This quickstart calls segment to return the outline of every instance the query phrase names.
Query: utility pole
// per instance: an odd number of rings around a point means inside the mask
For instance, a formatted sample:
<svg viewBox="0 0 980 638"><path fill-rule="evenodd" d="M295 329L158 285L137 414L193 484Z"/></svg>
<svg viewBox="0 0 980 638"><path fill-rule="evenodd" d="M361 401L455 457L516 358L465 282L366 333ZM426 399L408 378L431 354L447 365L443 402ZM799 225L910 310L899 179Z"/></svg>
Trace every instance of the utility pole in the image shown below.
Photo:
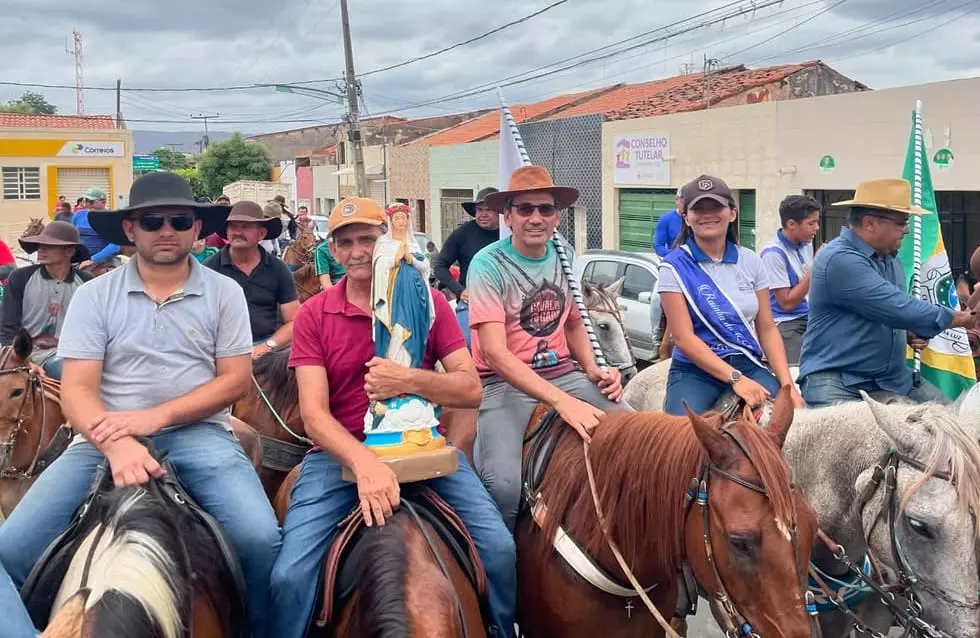
<svg viewBox="0 0 980 638"><path fill-rule="evenodd" d="M209 140L208 119L217 119L221 116L219 114L209 115L200 114L198 115L191 115L190 118L196 120L203 120L205 129L205 133L201 143L202 145L202 152L208 148Z"/></svg>
<svg viewBox="0 0 980 638"><path fill-rule="evenodd" d="M340 0L346 69L345 77L348 107L347 123L348 127L348 138L351 143L354 161L355 195L361 197L366 196L366 182L359 114L359 86L355 76L347 0Z"/></svg>
<svg viewBox="0 0 980 638"><path fill-rule="evenodd" d="M121 130L122 126L121 103L121 79L117 79L116 86L116 128Z"/></svg>
<svg viewBox="0 0 980 638"><path fill-rule="evenodd" d="M69 49L66 41L66 52L74 58L75 74L76 110L76 115L84 115L84 92L83 69L82 36L77 30L73 30L72 34L73 40L73 47Z"/></svg>

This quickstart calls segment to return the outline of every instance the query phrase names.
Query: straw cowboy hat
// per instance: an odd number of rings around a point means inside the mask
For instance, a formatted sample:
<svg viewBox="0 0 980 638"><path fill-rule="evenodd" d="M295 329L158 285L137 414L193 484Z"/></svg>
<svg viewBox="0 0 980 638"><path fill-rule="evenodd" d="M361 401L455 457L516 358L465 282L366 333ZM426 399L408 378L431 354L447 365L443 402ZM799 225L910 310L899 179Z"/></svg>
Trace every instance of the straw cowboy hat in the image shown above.
<svg viewBox="0 0 980 638"><path fill-rule="evenodd" d="M90 259L90 252L80 241L79 231L70 223L62 221L53 221L46 225L38 235L23 237L18 240L22 248L29 254L33 254L41 245L52 246L75 246L75 251L71 261L76 264Z"/></svg>
<svg viewBox="0 0 980 638"><path fill-rule="evenodd" d="M462 203L462 206L469 215L475 217L477 205L485 204L488 196L499 191L497 188L491 187L487 187L480 190L473 201Z"/></svg>
<svg viewBox="0 0 980 638"><path fill-rule="evenodd" d="M233 205L223 227L218 232L220 237L227 239L227 223L235 221L262 224L266 229L266 240L276 239L282 233L283 227L281 216L282 207L275 202L271 202L263 207L255 202L244 200Z"/></svg>
<svg viewBox="0 0 980 638"><path fill-rule="evenodd" d="M579 191L570 187L555 186L551 176L547 169L540 166L528 165L516 169L511 175L507 191L492 193L486 196L486 205L492 209L499 211L503 211L508 201L518 195L531 193L544 192L552 194L559 209L565 209L575 203L579 196Z"/></svg>
<svg viewBox="0 0 980 638"><path fill-rule="evenodd" d="M115 211L105 210L90 210L88 214L89 224L103 240L121 246L132 246L122 227L122 221L143 210L164 207L184 207L193 209L197 218L203 222L199 237L203 239L222 229L230 206L200 203L195 200L189 183L182 177L174 173L161 171L149 173L136 179L131 186L129 197L129 207Z"/></svg>
<svg viewBox="0 0 980 638"><path fill-rule="evenodd" d="M859 183L853 199L832 204L836 207L859 207L876 209L909 215L927 215L931 213L920 207L911 205L911 187L908 181L903 179L879 179Z"/></svg>

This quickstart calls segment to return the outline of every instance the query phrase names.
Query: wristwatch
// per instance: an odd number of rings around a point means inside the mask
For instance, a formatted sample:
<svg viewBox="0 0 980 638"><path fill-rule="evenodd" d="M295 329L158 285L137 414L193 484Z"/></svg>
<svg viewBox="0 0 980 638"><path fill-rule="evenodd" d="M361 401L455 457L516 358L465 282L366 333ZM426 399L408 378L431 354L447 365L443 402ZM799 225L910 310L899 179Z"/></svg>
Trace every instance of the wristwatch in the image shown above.
<svg viewBox="0 0 980 638"><path fill-rule="evenodd" d="M278 344L275 340L270 338L266 341L264 345L265 345L270 349L274 349L276 348Z"/></svg>
<svg viewBox="0 0 980 638"><path fill-rule="evenodd" d="M735 385L738 381L742 379L743 375L739 370L733 369L730 374L728 381L729 385Z"/></svg>

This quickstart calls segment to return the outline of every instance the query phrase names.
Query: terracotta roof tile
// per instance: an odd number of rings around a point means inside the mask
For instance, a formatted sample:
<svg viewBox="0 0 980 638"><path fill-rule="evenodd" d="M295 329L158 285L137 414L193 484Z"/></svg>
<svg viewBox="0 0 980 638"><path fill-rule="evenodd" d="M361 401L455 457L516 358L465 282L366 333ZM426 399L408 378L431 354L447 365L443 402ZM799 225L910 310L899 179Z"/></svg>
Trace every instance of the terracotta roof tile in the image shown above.
<svg viewBox="0 0 980 638"><path fill-rule="evenodd" d="M499 111L495 109L483 115L417 140L414 144L434 146L462 144L495 138L499 133ZM517 123L548 117L553 113L562 113L569 107L588 100L609 90L607 87L578 93L558 96L534 103L512 105L511 109Z"/></svg>
<svg viewBox="0 0 980 638"><path fill-rule="evenodd" d="M706 97L709 104L714 104L740 94L750 89L780 81L797 72L821 64L817 62L806 62L797 64L756 69L748 69L743 66L724 69L706 76L702 74L695 74L671 79L684 81L678 82L644 98L632 101L606 113L607 117L612 120L637 118L700 110L706 108Z"/></svg>
<svg viewBox="0 0 980 638"><path fill-rule="evenodd" d="M10 113L0 113L0 128L35 128L58 129L115 129L115 124L113 116L107 115L76 116L64 115L45 115Z"/></svg>
<svg viewBox="0 0 980 638"><path fill-rule="evenodd" d="M626 107L631 104L648 99L665 91L687 83L691 81L691 76L677 76L644 83L621 85L605 94L566 110L548 119L564 118L587 115L602 114L607 115Z"/></svg>

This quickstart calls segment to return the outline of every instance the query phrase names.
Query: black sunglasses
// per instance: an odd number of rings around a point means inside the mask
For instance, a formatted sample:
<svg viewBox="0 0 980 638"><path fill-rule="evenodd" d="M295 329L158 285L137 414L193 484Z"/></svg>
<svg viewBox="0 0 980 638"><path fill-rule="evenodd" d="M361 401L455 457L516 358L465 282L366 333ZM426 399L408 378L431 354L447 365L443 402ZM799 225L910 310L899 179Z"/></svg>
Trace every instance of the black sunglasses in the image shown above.
<svg viewBox="0 0 980 638"><path fill-rule="evenodd" d="M516 210L518 215L522 217L529 217L534 214L535 210L539 211L542 218L549 218L555 216L559 210L556 205L550 204L535 205L528 203L524 203L517 205L511 205Z"/></svg>
<svg viewBox="0 0 980 638"><path fill-rule="evenodd" d="M191 230L197 217L190 213L185 213L173 215L166 215L159 213L149 213L140 216L135 220L142 230L149 232L154 232L158 231L163 227L164 223L168 222L173 230L179 232L183 232Z"/></svg>

